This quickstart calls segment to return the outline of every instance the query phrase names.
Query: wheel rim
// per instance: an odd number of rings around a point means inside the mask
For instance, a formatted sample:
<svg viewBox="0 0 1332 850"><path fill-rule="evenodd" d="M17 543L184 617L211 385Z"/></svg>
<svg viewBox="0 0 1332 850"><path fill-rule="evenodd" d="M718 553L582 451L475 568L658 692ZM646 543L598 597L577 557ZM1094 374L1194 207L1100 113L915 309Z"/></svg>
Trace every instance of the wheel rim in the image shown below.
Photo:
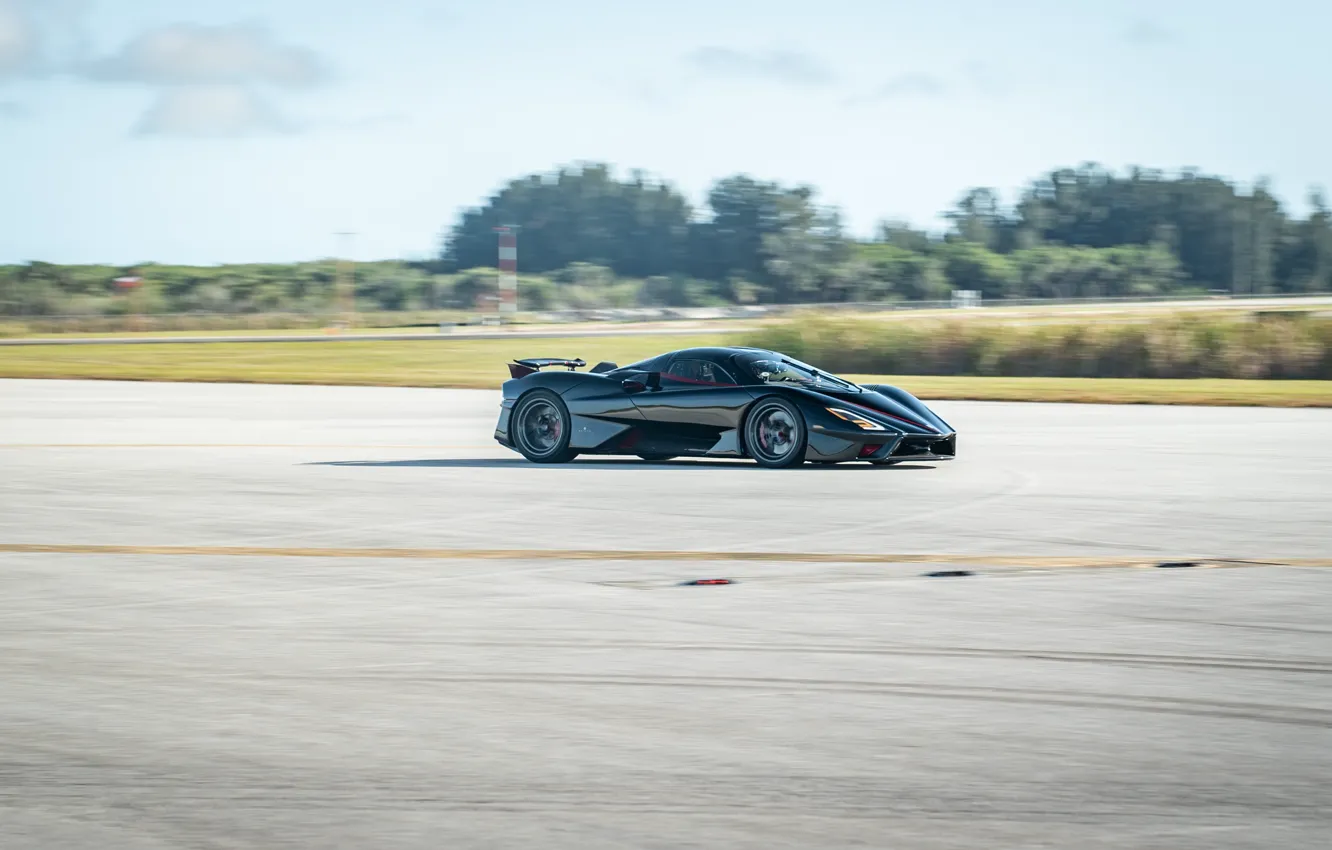
<svg viewBox="0 0 1332 850"><path fill-rule="evenodd" d="M780 460L790 455L795 449L798 437L798 425L790 412L781 407L774 406L760 411L757 416L754 431L756 452L770 460Z"/></svg>
<svg viewBox="0 0 1332 850"><path fill-rule="evenodd" d="M564 423L559 411L550 402L538 400L525 408L521 420L518 435L522 444L530 453L540 456L550 454L558 447L564 430Z"/></svg>

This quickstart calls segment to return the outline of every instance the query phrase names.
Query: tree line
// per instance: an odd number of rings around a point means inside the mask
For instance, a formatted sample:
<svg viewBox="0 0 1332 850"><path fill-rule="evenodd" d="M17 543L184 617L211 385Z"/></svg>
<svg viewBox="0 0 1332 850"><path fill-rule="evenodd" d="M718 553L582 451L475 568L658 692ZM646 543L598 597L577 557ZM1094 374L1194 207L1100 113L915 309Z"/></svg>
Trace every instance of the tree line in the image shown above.
<svg viewBox="0 0 1332 850"><path fill-rule="evenodd" d="M1310 194L1310 213L1303 218L1289 214L1262 182L1247 192L1218 176L1136 169L1120 175L1096 165L1056 170L1030 182L1011 207L992 188L969 189L946 215L950 226L941 234L886 221L870 241L851 239L837 209L819 203L814 189L735 175L716 181L698 209L672 185L635 172L621 179L605 164L592 163L512 180L481 206L464 211L448 231L435 261L356 264L353 282L358 309L393 310L472 309L494 291L498 226L518 226L519 295L525 309L919 300L946 299L953 290L977 290L986 298L1113 297L1220 291L1245 294L1332 291L1332 216L1321 193ZM146 264L130 268L33 263L0 267L0 315L98 315L131 312L315 312L337 309L338 268L332 260L299 264L193 267ZM140 275L144 285L125 294L112 281L126 274Z"/></svg>
<svg viewBox="0 0 1332 850"><path fill-rule="evenodd" d="M1188 171L1172 176L1158 170L1134 169L1122 176L1094 164L1054 171L1030 182L1015 205L1005 208L993 188L970 189L947 214L950 230L937 236L901 223L884 223L871 243L847 238L838 209L817 205L813 188L765 182L741 174L716 182L698 211L670 184L647 180L640 172L618 181L606 165L595 164L514 180L480 207L466 211L449 233L440 256L443 267L456 271L495 263L497 226L520 226L518 270L540 275L586 262L627 278L684 278L712 282L729 301L784 302L943 298L953 289L980 290L986 298L1148 295L1184 290L1222 290L1235 293L1304 292L1332 289L1332 216L1321 192L1310 193L1311 214L1303 219L1289 215L1263 182L1247 193L1221 178Z"/></svg>

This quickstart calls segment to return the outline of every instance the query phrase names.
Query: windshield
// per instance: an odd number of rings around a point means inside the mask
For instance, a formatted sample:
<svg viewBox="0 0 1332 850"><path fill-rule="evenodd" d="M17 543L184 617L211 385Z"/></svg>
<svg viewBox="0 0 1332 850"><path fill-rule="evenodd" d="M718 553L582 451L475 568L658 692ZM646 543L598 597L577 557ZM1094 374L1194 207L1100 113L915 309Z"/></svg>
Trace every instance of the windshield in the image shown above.
<svg viewBox="0 0 1332 850"><path fill-rule="evenodd" d="M767 383L793 383L812 386L823 386L846 390L860 390L855 384L829 374L821 372L812 366L781 356L759 356L745 358L745 364L757 378Z"/></svg>

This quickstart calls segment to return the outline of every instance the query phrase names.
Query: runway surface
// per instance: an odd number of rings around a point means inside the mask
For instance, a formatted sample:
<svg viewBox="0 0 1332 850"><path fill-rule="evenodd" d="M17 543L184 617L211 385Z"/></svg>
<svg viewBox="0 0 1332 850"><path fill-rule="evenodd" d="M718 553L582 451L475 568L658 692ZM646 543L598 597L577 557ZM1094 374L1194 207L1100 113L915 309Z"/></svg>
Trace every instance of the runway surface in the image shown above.
<svg viewBox="0 0 1332 850"><path fill-rule="evenodd" d="M565 467L532 466L491 441L499 395L482 391L18 381L0 381L0 847L9 848L347 848L530 847L1256 848L1321 846L1332 827L1332 567L1332 410L936 403L961 434L958 461L930 466L764 469L726 461L581 461ZM713 576L736 580L730 586L680 586ZM1161 560L1198 562L1190 569L1157 569Z"/></svg>

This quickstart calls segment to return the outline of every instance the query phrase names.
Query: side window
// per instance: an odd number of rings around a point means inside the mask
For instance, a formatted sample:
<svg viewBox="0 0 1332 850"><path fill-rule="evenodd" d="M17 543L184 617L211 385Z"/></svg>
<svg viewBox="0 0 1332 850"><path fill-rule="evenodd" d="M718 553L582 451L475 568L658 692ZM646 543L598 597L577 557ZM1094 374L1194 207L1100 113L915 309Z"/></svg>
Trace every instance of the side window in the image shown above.
<svg viewBox="0 0 1332 850"><path fill-rule="evenodd" d="M735 386L736 382L730 374L721 367L709 361L701 360L681 359L673 362L668 371L663 374L663 381L679 385L722 386Z"/></svg>

